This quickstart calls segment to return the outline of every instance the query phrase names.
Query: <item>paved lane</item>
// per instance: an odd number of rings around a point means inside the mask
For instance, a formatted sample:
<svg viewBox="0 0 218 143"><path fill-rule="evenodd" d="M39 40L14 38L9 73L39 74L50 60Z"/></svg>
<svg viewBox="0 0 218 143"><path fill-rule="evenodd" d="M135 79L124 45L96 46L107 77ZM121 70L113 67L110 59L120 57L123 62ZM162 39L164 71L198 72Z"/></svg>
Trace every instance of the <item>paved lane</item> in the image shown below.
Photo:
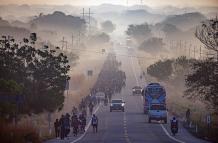
<svg viewBox="0 0 218 143"><path fill-rule="evenodd" d="M133 86L137 85L144 86L147 82L139 78L141 72L140 67L136 58L123 56L124 54L129 55L129 51L122 49L122 55L118 56L121 52L120 48L118 53L117 51L117 59L122 62L122 70L126 72L126 87L122 90L121 94L115 96L112 98L122 98L126 101L125 108L125 112L115 112L109 113L109 107L104 107L100 109L98 113L99 121L99 133L96 134L92 133L92 129L90 127L85 137L79 142L82 143L92 142L99 143L173 143L177 142L182 143L186 142L187 143L203 143L206 142L195 138L188 133L184 128L180 129L181 133L176 136L175 138L170 135L169 130L169 124L162 125L158 122L149 124L148 121L147 116L143 114L143 102L141 96L131 96L132 91L131 90ZM166 131L163 130L163 127L166 128Z"/></svg>
<svg viewBox="0 0 218 143"><path fill-rule="evenodd" d="M118 53L117 59L122 62L122 67L121 65L122 70L126 72L126 86L120 94L113 96L113 98L120 98L124 99L126 103L125 106L125 112L109 112L109 106L101 105L97 113L99 120L99 128L98 133L93 133L92 127L88 128L87 132L82 138L77 141L77 143L178 143L206 143L206 142L196 138L192 136L183 128L181 128L179 134L175 137L170 136L169 124L162 125L158 122L150 123L149 125L148 121L147 116L143 114L143 102L141 96L131 96L132 91L132 87L136 85L140 85L143 87L146 82L139 78L141 71L136 58L121 56L120 57ZM63 142L75 143L75 140L67 140ZM123 49L123 54L129 54L127 50ZM119 51L120 54L120 48Z"/></svg>

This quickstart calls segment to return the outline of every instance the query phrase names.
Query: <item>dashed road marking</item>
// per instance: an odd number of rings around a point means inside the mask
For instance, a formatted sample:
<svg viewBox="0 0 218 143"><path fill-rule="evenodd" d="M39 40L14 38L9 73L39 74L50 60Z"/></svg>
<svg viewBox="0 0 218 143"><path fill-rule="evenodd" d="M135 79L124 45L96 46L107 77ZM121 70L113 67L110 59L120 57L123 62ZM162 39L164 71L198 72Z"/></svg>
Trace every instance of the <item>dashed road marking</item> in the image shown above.
<svg viewBox="0 0 218 143"><path fill-rule="evenodd" d="M136 77L136 72L133 66L133 58L131 56L131 66L136 80L137 84L137 86L139 86L139 82L137 76Z"/></svg>
<svg viewBox="0 0 218 143"><path fill-rule="evenodd" d="M127 129L127 125L126 112L124 112L123 122L124 130L124 136L125 140L127 143L131 143L130 139L129 138Z"/></svg>

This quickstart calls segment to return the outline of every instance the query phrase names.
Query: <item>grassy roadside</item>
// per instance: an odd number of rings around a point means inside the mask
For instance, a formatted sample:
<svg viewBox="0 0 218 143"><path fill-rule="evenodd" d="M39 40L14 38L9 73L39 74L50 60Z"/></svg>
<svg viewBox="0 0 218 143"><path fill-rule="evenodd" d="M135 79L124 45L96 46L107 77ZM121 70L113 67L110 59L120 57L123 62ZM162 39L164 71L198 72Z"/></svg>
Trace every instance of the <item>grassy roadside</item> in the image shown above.
<svg viewBox="0 0 218 143"><path fill-rule="evenodd" d="M177 79L172 78L161 82L147 74L145 76L145 81L146 79L147 83L154 82L158 82L162 84L165 88L167 93L167 108L169 109L170 113L180 118L183 122L185 128L196 137L200 138L214 142L218 142L218 135L217 137L218 129L218 116L216 115L211 115L211 122L212 120L210 127L208 127L206 120L206 116L211 113L211 111L207 109L205 104L200 101L196 100L187 99L184 95L184 91L186 90L185 83L185 77L181 75L178 75ZM144 61L140 61L140 65L142 70L146 73L147 69L147 67L151 64L156 62L152 62ZM190 115L191 124L188 124L184 121L186 121L186 113L187 109L191 109L191 117Z"/></svg>
<svg viewBox="0 0 218 143"><path fill-rule="evenodd" d="M72 69L70 72L71 79L70 82L70 89L67 96L67 93L65 93L65 98L64 105L61 111L57 111L53 113L51 113L51 132L49 132L48 112L45 112L37 115L33 114L30 116L27 115L23 116L19 122L19 125L22 126L25 124L31 125L36 131L42 141L47 140L54 137L54 135L53 122L63 114L65 114L71 112L73 106L78 106L83 97L87 96L90 92L90 88L92 88L96 82L98 77L98 75L102 68L105 58L105 56L99 55L94 55L92 56L87 57L89 58L83 57L82 57L78 60L78 64L74 67ZM87 70L91 70L89 69L94 69L93 75L89 77L87 77ZM85 55L90 52L86 51L88 52L83 52Z"/></svg>

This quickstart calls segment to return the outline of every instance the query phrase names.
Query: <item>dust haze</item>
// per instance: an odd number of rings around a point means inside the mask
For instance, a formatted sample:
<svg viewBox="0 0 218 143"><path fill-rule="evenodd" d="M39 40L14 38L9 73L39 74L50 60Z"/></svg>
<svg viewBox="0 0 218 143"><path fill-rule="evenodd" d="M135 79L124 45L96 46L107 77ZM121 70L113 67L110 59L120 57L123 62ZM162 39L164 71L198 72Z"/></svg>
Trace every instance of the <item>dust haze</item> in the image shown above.
<svg viewBox="0 0 218 143"><path fill-rule="evenodd" d="M12 5L0 5L0 36L9 35L14 37L19 42L23 42L23 37L29 37L30 33L37 33L37 39L36 47L42 47L47 44L51 49L58 47L68 56L71 65L70 76L71 76L69 93L65 93L66 99L62 110L54 113L54 118L71 111L73 106L77 106L83 97L88 96L90 89L94 85L103 65L106 56L113 48L119 51L119 48L125 48L129 51L126 57L136 57L140 64L142 71L146 72L149 66L160 60L171 59L175 59L182 56L193 59L203 59L210 55L210 51L206 50L202 44L196 38L194 34L197 26L203 21L215 17L218 12L218 7L186 7L166 6L155 8L144 5L135 5L126 7L122 5L103 4L98 6L79 6L65 5L61 6L45 5ZM197 108L197 105L205 106L198 100L194 105L187 99L182 97L185 89L185 70L184 72L176 77L181 80L176 80L173 75L169 80L161 81L166 87L167 93L169 93L167 100L172 111L177 110L174 104L180 99L181 103L177 103L188 106L182 106L181 113L188 107L192 107ZM149 82L157 81L157 79L146 74L146 81ZM43 113L37 120L44 119L41 122L45 124L47 113ZM90 69L94 73L90 78L87 74ZM123 56L122 51L116 56Z"/></svg>

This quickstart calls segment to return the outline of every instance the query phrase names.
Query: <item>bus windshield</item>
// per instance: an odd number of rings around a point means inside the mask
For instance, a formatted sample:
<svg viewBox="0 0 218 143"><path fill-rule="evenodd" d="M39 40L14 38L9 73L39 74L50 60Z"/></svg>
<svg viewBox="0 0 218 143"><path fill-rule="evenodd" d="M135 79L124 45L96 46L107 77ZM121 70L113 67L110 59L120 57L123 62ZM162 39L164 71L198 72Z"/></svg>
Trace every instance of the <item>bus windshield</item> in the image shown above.
<svg viewBox="0 0 218 143"><path fill-rule="evenodd" d="M166 110L166 107L162 105L151 105L150 110Z"/></svg>
<svg viewBox="0 0 218 143"><path fill-rule="evenodd" d="M148 94L159 94L163 92L163 89L161 88L148 88L148 91L147 89Z"/></svg>

